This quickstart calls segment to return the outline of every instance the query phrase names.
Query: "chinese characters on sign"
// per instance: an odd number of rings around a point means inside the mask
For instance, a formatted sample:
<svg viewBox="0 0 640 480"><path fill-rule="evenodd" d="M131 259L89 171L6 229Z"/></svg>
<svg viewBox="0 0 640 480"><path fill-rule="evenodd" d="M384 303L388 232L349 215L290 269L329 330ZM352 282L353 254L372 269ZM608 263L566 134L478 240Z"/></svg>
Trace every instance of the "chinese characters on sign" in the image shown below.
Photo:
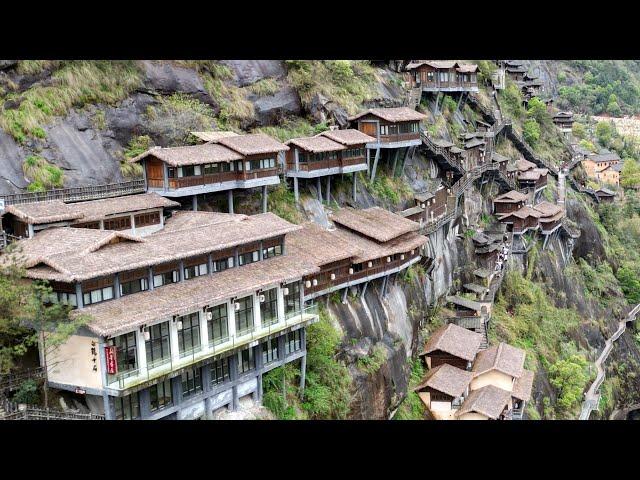
<svg viewBox="0 0 640 480"><path fill-rule="evenodd" d="M108 374L117 374L117 361L116 346L105 346L105 352L107 371Z"/></svg>
<svg viewBox="0 0 640 480"><path fill-rule="evenodd" d="M96 372L98 371L97 364L97 355L96 342L92 340L91 345L91 353L92 357L91 359L93 364L92 369L92 371Z"/></svg>

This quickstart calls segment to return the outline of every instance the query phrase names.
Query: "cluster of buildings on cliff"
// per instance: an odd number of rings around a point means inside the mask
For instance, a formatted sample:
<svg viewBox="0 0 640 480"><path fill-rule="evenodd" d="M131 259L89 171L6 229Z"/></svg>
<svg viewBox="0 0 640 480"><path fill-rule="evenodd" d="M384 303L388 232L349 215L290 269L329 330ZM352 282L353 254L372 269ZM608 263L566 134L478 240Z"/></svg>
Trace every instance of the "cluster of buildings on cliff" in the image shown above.
<svg viewBox="0 0 640 480"><path fill-rule="evenodd" d="M407 107L369 109L350 118L352 128L328 131L282 143L266 135L225 132L193 132L200 144L168 148L155 147L130 160L143 165L145 193L71 203L60 200L8 205L0 218L3 231L21 238L15 250L30 280L46 280L53 289L52 301L70 304L74 315L87 314L90 321L47 359L41 351L41 362L49 365L49 386L85 395L89 406L109 419L202 418L224 408L236 409L242 397L262 398L262 374L294 360L300 363L302 388L305 382L306 328L319 319L315 299L339 291L344 299L349 288L366 289L370 281L381 279L383 293L391 277L425 257L425 227L455 211L459 194L475 179L469 172L485 172L490 165L514 189L494 199L494 212L515 236L537 228L544 234L554 233L562 221L563 209L547 202L534 202L546 185L548 170L523 160L513 162L495 152L492 126L479 121L476 132L467 134L461 147L442 140L428 139L419 126L425 115ZM481 351L477 333L449 324L428 343L424 356L430 371L419 394L432 412L456 418L496 418L518 415L530 395L532 374L523 369L524 353L504 344ZM358 172L368 172L373 180L379 164L400 165L424 142L446 166L443 182L434 190L415 195L415 206L398 214L376 207L365 209L341 208L329 215L332 225L326 229L313 223L297 226L267 211L267 188L289 178L297 203L303 186L312 183L320 200L330 198L332 177L350 175L355 201ZM477 91L477 66L454 62L417 61L409 68L415 85L426 91ZM234 213L234 190L260 189L262 213L248 216ZM486 255L491 269L502 254L502 241L479 235L474 241L478 255ZM228 213L199 211L199 199L220 192L226 193ZM1 258L7 263L16 257L10 252Z"/></svg>

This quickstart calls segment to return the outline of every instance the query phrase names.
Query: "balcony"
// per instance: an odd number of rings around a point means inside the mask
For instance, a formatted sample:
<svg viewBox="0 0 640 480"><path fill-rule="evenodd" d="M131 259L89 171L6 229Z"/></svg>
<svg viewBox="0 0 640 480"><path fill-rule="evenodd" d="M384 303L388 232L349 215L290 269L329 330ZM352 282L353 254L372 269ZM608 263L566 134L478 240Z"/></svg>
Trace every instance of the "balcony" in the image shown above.
<svg viewBox="0 0 640 480"><path fill-rule="evenodd" d="M168 357L155 361L144 368L127 370L109 378L107 388L118 391L122 391L148 382L179 369L207 359L242 347L253 342L277 333L293 326L315 323L318 319L318 305L310 305L298 311L290 312L282 319L269 325L256 326L238 333L197 346L189 350L181 352L179 358Z"/></svg>

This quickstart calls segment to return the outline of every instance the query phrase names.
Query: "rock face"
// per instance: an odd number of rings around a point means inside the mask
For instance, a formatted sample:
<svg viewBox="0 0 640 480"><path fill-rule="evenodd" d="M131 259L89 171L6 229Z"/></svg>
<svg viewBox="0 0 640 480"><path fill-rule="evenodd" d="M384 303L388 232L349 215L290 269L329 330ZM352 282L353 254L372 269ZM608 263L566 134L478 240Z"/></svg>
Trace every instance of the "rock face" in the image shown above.
<svg viewBox="0 0 640 480"><path fill-rule="evenodd" d="M220 62L229 67L234 74L234 81L238 86L243 87L249 85L265 78L283 78L286 74L286 70L283 61L279 60L224 60Z"/></svg>
<svg viewBox="0 0 640 480"><path fill-rule="evenodd" d="M48 160L55 160L55 164L64 170L66 186L87 184L91 185L123 181L119 167L119 161L107 152L99 135L88 124L86 118L73 111L66 119L60 119L46 129L48 148L41 153Z"/></svg>
<svg viewBox="0 0 640 480"><path fill-rule="evenodd" d="M574 249L574 256L587 259L590 255L594 259L601 260L606 257L602 238L596 226L590 217L586 209L577 201L573 199L567 199L566 207L568 217L575 221L578 225L581 231L581 235L576 241Z"/></svg>
<svg viewBox="0 0 640 480"><path fill-rule="evenodd" d="M18 193L22 189L26 188L28 184L24 177L22 170L22 162L25 156L20 146L14 141L12 137L7 134L2 130L0 130L0 194Z"/></svg>
<svg viewBox="0 0 640 480"><path fill-rule="evenodd" d="M145 76L145 87L155 92L162 94L171 94L177 92L183 93L191 95L205 103L215 107L217 106L216 102L213 100L207 91L198 73L194 70L173 65L173 64L161 62L143 61L141 63L144 68Z"/></svg>
<svg viewBox="0 0 640 480"><path fill-rule="evenodd" d="M253 96L248 99L253 102L258 123L264 125L274 124L284 117L295 116L300 115L302 108L300 99L297 93L292 87L286 85L273 95L261 97Z"/></svg>

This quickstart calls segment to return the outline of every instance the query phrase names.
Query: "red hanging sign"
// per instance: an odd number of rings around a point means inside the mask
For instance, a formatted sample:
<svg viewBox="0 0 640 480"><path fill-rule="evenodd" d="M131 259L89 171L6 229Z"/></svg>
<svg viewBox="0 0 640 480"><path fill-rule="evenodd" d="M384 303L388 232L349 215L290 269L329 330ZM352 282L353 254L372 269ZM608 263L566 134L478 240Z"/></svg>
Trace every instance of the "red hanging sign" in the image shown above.
<svg viewBox="0 0 640 480"><path fill-rule="evenodd" d="M107 374L117 374L117 355L115 346L105 346L105 352L106 362Z"/></svg>

